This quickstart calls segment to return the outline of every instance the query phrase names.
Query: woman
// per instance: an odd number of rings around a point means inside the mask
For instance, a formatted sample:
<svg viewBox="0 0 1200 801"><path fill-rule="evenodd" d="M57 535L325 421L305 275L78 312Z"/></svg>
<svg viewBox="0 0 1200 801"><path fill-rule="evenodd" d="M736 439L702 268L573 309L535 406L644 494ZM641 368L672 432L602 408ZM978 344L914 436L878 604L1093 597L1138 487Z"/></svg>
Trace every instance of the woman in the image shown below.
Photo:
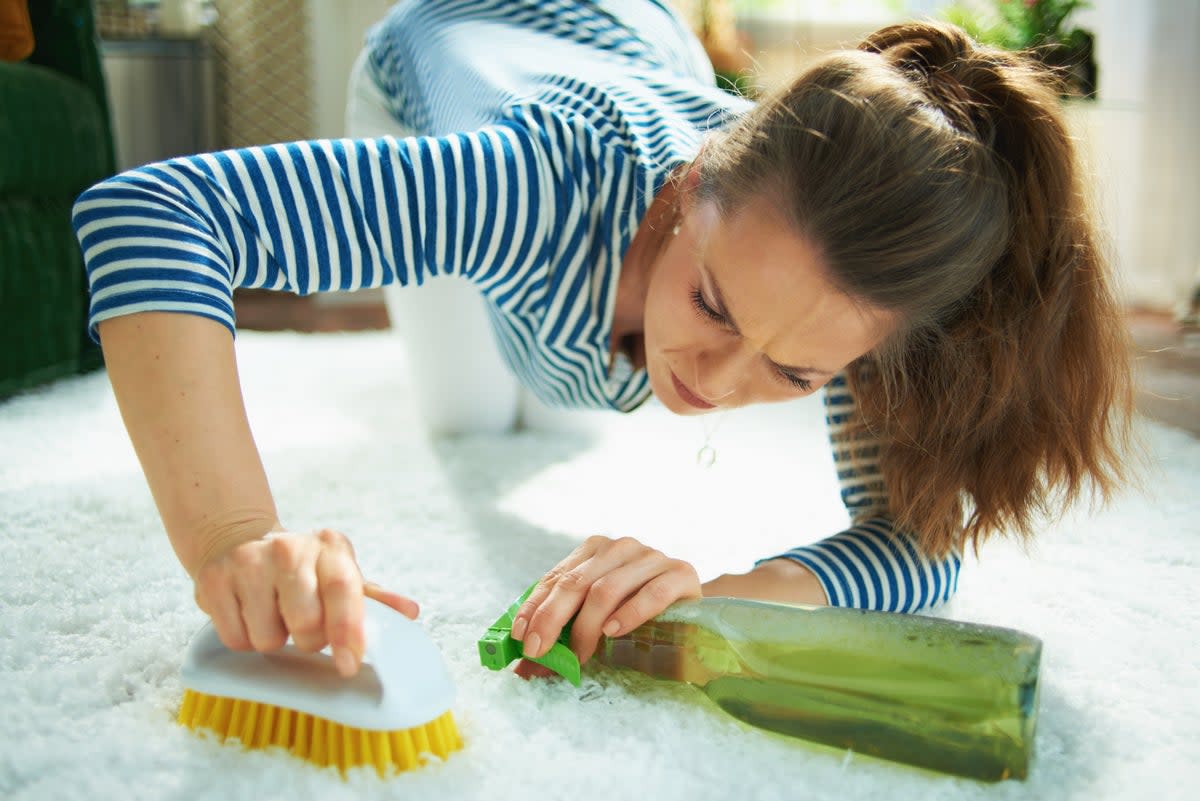
<svg viewBox="0 0 1200 801"><path fill-rule="evenodd" d="M339 671L353 673L361 660L364 593L415 617L415 602L362 580L348 539L334 530L292 534L280 522L246 419L234 364L232 286L266 287L301 292L400 284L416 303L450 275L481 297L502 360L525 388L550 405L632 410L653 394L675 413L694 414L798 397L826 386L831 436L853 528L700 586L695 569L630 539L591 538L547 573L518 615L513 631L530 656L544 654L573 615L572 645L585 661L603 634L623 634L675 601L704 593L915 611L953 593L961 549L999 531L1028 536L1036 514L1093 486L1105 494L1118 482L1131 393L1123 328L1086 211L1055 91L1036 67L1016 56L978 47L954 27L920 23L884 29L852 51L832 55L754 107L717 90L694 41L665 4L506 1L402 3L373 31L362 63L378 123L424 136L303 143L199 156L133 170L84 193L74 215L92 286L91 326L102 344L119 404L176 554L196 581L196 598L230 648L272 649L290 634L302 649L331 645ZM476 338L438 358L453 369L418 373L418 383L434 388L487 345ZM490 377L481 396L511 422L515 395ZM443 325L430 334L440 343L455 338Z"/></svg>

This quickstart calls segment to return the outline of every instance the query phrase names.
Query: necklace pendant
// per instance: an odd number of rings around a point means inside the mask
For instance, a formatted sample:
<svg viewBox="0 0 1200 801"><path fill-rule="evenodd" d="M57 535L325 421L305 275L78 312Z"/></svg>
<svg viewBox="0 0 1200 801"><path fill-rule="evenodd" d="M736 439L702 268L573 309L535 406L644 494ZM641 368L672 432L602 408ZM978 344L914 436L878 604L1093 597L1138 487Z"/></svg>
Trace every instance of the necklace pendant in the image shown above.
<svg viewBox="0 0 1200 801"><path fill-rule="evenodd" d="M696 459L697 465L706 469L711 468L715 463L717 455L716 451L710 444L706 444L697 452Z"/></svg>

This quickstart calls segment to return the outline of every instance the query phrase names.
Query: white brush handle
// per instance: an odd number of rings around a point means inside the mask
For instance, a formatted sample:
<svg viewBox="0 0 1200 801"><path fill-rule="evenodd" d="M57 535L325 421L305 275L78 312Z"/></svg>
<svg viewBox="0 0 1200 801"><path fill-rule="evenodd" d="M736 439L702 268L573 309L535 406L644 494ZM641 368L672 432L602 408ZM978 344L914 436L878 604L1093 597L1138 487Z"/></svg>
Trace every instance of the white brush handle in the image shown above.
<svg viewBox="0 0 1200 801"><path fill-rule="evenodd" d="M420 625L383 603L368 597L364 597L364 650L361 662L374 666L383 676L394 675L403 670L406 653L428 649L432 657L441 660L441 656Z"/></svg>
<svg viewBox="0 0 1200 801"><path fill-rule="evenodd" d="M291 643L271 653L233 651L224 646L210 621L192 638L180 672L186 687L205 694L236 698L293 709L357 728L376 730L406 729L426 724L450 709L455 691L441 654L420 625L381 603L369 598L365 599L365 650L362 668L350 679L339 676L328 653L305 653Z"/></svg>

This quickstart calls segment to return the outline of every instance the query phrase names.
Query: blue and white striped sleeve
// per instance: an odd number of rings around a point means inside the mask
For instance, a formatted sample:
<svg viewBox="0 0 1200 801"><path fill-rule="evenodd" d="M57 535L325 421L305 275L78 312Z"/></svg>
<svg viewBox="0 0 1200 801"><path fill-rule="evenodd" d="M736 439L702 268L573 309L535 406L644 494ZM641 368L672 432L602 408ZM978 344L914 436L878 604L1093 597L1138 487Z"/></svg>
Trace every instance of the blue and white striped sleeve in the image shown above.
<svg viewBox="0 0 1200 801"><path fill-rule="evenodd" d="M89 332L97 339L96 324L111 317L148 310L187 312L211 318L234 330L233 288L265 288L304 294L331 290L350 291L392 283L419 284L437 274L462 274L484 286L500 282L540 259L554 234L562 176L562 137L509 121L471 133L425 138L309 141L241 149L175 159L127 171L86 190L75 203L73 219L91 285Z"/></svg>
<svg viewBox="0 0 1200 801"><path fill-rule="evenodd" d="M817 578L832 605L896 612L916 612L949 600L956 590L961 563L961 554L953 553L943 559L935 559L923 553L913 536L895 529L887 514L887 494L878 463L879 445L864 434L851 435L849 430L856 407L844 371L827 384L825 397L826 417L843 502L850 513L852 527L813 544L797 547L773 558L789 558L807 567Z"/></svg>

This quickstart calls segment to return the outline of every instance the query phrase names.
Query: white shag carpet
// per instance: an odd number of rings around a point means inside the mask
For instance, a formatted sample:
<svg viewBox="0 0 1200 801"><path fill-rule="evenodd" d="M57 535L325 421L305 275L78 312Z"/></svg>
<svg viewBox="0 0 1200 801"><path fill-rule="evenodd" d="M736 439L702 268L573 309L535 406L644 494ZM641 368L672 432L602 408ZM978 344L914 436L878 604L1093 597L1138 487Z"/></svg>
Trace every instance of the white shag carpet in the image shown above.
<svg viewBox="0 0 1200 801"><path fill-rule="evenodd" d="M1154 456L1145 494L1130 492L1099 515L1079 510L1047 528L1030 552L996 541L965 565L957 598L937 614L1024 629L1045 640L1035 763L1029 780L991 785L929 773L753 730L725 716L694 689L604 669L588 669L581 690L561 681L528 682L478 666L475 641L520 590L592 532L632 535L696 564L702 577L749 568L755 558L836 530L846 519L835 489L818 399L730 414L713 437L720 458L707 472L694 464L705 428L653 405L630 416L582 414L579 429L429 442L416 424L397 341L383 333L322 335L242 333L238 346L248 406L284 520L295 528L335 525L353 537L365 574L422 602L422 621L444 654L459 691L455 709L467 747L445 762L382 782L365 770L347 780L276 753L250 752L204 740L175 724L184 643L204 620L162 531L103 372L68 380L0 404L0 799L413 799L888 799L1193 799L1200 781L1200 550L1200 441L1145 420L1138 424Z"/></svg>

